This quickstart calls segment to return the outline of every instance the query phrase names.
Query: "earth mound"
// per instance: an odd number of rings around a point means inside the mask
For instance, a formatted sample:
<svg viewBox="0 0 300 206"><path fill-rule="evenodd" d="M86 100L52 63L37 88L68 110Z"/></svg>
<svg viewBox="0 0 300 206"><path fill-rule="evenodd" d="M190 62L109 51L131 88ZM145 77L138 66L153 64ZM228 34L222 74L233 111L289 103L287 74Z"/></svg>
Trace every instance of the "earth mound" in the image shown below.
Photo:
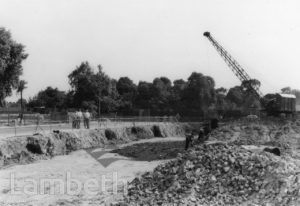
<svg viewBox="0 0 300 206"><path fill-rule="evenodd" d="M293 161L287 161L282 158L267 152L256 153L236 145L231 145L224 143L214 143L216 144L199 145L178 156L175 160L170 161L157 167L153 172L143 174L140 178L136 178L129 184L128 193L125 199L126 205L223 205L299 205L300 177L297 172L298 168Z"/></svg>
<svg viewBox="0 0 300 206"><path fill-rule="evenodd" d="M278 147L284 153L282 154L287 154L296 158L299 158L300 150L300 121L292 121L288 120L284 121L263 120L252 122L238 121L228 122L227 124L213 131L210 135L209 140L223 141L235 145L253 145L262 146L262 145Z"/></svg>

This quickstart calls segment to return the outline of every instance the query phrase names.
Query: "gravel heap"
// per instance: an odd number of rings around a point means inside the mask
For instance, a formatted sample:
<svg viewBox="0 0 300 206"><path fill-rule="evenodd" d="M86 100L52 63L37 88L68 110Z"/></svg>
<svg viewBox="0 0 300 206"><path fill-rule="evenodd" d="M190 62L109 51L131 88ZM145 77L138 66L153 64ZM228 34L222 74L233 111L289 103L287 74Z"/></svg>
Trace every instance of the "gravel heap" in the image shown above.
<svg viewBox="0 0 300 206"><path fill-rule="evenodd" d="M269 121L265 121L260 121L249 123L240 121L240 122L229 123L224 126L217 129L212 132L209 138L211 140L222 141L227 142L231 144L238 145L263 145L270 146L279 147L283 154L287 154L298 158L300 139L300 121L287 121L281 122Z"/></svg>
<svg viewBox="0 0 300 206"><path fill-rule="evenodd" d="M206 145L198 145L185 153L180 155L174 160L158 166L153 172L143 174L140 178L136 178L129 184L128 193L125 199L128 205L263 205L262 202L270 204L287 205L295 201L299 195L299 182L300 176L295 175L297 169L296 165L282 160L281 158L265 152L259 153L255 153L238 146L221 143Z"/></svg>

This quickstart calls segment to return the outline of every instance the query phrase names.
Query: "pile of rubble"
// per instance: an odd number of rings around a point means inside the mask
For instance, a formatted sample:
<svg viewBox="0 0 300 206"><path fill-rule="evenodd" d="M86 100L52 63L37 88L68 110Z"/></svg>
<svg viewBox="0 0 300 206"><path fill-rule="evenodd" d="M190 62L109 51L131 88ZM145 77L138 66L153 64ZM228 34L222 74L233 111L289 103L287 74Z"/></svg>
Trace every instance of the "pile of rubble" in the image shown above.
<svg viewBox="0 0 300 206"><path fill-rule="evenodd" d="M296 156L298 152L298 146L300 143L300 121L282 121L284 122L277 121L273 121L263 120L265 121L250 122L250 123L239 121L241 122L229 122L224 126L217 129L212 132L210 136L210 140L224 141L236 145L269 145L278 147L282 149L283 153L288 153L290 154L294 152Z"/></svg>
<svg viewBox="0 0 300 206"><path fill-rule="evenodd" d="M222 143L214 143L216 144L199 145L178 156L176 159L157 167L153 172L144 174L139 178L134 179L129 185L128 194L125 199L126 204L131 205L263 205L266 203L270 205L289 205L298 201L300 188L300 182L297 171L298 167L291 161L286 161L282 158L266 152L256 153L239 146Z"/></svg>

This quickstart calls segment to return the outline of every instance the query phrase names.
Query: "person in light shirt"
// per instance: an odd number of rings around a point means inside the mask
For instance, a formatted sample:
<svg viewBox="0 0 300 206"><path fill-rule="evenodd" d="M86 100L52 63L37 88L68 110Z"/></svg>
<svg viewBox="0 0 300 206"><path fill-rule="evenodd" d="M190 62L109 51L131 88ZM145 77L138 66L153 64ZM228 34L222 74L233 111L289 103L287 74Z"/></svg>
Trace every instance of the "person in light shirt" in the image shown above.
<svg viewBox="0 0 300 206"><path fill-rule="evenodd" d="M76 123L77 122L76 126L78 126L75 128L80 129L81 120L83 119L83 115L80 109L78 109L80 110L76 112L76 121L77 119Z"/></svg>
<svg viewBox="0 0 300 206"><path fill-rule="evenodd" d="M84 123L84 127L87 129L91 128L90 127L89 123L90 123L91 114L90 114L88 110L87 110L83 113Z"/></svg>

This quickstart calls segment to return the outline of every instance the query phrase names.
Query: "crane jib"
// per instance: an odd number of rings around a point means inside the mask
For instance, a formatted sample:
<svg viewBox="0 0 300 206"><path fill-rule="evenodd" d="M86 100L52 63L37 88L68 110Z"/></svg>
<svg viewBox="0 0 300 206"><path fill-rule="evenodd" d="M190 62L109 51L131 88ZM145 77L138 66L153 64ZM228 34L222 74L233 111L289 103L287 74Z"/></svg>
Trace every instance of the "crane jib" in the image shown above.
<svg viewBox="0 0 300 206"><path fill-rule="evenodd" d="M207 37L217 51L223 59L228 66L238 78L241 82L251 80L250 76L247 73L232 56L210 35L210 32L204 32L204 34L203 35ZM258 87L255 87L250 84L251 85L248 85L253 92L260 98L264 95L261 92Z"/></svg>

